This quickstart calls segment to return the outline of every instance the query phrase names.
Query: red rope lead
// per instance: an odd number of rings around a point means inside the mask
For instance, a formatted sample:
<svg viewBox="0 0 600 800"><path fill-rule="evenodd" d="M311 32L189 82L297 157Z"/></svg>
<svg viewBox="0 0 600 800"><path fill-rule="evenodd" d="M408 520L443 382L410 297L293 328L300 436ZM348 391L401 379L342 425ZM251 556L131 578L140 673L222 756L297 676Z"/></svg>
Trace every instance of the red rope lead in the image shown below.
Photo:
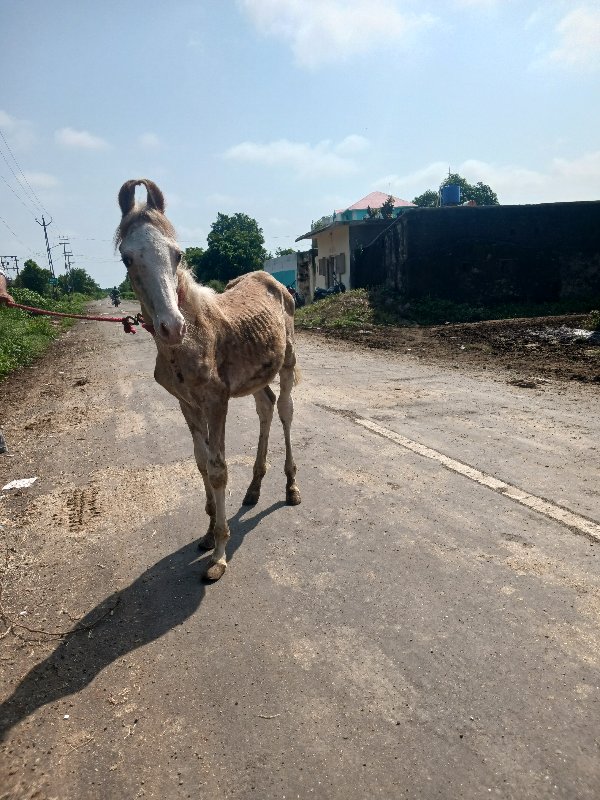
<svg viewBox="0 0 600 800"><path fill-rule="evenodd" d="M122 324L126 333L136 334L135 325L144 323L139 313L136 318L131 316L119 317L93 316L86 315L72 314L50 311L24 305L11 301L7 301L5 305L37 314L65 318L80 319L93 321L110 322L117 322Z"/></svg>

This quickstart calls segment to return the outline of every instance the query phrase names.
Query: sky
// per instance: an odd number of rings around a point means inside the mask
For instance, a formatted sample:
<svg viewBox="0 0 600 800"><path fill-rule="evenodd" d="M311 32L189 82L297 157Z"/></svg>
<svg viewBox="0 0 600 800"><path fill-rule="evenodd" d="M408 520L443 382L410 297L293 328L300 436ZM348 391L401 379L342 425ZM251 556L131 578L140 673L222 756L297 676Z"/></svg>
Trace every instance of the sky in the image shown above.
<svg viewBox="0 0 600 800"><path fill-rule="evenodd" d="M0 255L30 258L47 267L43 230L36 220L53 220L48 230L56 274L64 272L61 239L68 236L75 266L84 268L104 287L121 282L126 274L111 243L120 215L115 196L128 178L149 177L162 188L182 247L203 246L217 214L248 213L263 230L267 250L306 246L294 242L318 218L350 205L375 189L408 200L439 185L451 169L473 183L482 181L492 187L503 205L600 199L600 0L170 0L55 0L0 0L0 67Z"/></svg>

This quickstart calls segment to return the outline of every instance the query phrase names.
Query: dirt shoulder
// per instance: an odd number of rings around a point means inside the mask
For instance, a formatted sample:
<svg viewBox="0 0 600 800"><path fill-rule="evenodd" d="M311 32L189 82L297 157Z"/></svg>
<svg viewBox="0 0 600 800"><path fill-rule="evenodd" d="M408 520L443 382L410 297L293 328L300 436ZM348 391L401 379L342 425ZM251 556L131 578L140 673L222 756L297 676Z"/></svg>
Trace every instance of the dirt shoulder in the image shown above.
<svg viewBox="0 0 600 800"><path fill-rule="evenodd" d="M368 326L362 329L303 329L305 335L322 337L349 345L405 354L426 362L448 364L465 370L482 369L501 372L510 371L516 381L540 378L600 385L600 332L592 334L581 329L587 315L565 315L552 317L488 321L437 326L389 327Z"/></svg>

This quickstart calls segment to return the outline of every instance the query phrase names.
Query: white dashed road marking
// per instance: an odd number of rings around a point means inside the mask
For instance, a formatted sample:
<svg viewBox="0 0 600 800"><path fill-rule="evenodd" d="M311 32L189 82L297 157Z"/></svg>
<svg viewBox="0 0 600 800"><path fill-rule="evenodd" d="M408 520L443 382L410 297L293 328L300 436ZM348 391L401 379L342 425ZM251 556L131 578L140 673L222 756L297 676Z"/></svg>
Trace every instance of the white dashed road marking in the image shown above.
<svg viewBox="0 0 600 800"><path fill-rule="evenodd" d="M462 463L426 446L407 438L372 421L353 415L354 421L359 425L421 456L435 461L452 471L464 476L535 511L559 522L583 534L592 540L600 542L600 524L509 484L468 465Z"/></svg>

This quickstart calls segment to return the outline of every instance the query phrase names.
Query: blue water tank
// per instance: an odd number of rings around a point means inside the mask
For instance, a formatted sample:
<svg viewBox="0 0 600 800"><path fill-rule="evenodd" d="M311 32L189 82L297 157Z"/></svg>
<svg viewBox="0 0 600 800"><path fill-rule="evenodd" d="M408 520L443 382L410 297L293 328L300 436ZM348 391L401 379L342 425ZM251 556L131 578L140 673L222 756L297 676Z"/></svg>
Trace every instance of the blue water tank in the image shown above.
<svg viewBox="0 0 600 800"><path fill-rule="evenodd" d="M458 205L461 201L461 190L460 185L454 184L450 184L441 187L441 206L452 205Z"/></svg>

